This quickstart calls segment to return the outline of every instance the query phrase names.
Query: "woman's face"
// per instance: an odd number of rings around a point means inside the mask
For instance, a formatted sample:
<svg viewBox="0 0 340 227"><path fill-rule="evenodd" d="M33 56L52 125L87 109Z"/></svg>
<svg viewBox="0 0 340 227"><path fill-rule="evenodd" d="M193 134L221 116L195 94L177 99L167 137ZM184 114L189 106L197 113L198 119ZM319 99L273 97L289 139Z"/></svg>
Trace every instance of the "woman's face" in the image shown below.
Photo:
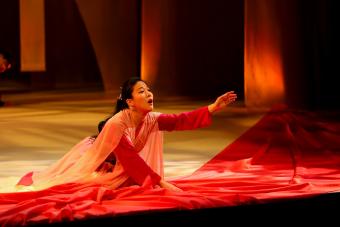
<svg viewBox="0 0 340 227"><path fill-rule="evenodd" d="M135 110L145 113L147 113L153 110L153 94L148 86L143 81L139 81L133 86L132 99L127 100L129 107Z"/></svg>

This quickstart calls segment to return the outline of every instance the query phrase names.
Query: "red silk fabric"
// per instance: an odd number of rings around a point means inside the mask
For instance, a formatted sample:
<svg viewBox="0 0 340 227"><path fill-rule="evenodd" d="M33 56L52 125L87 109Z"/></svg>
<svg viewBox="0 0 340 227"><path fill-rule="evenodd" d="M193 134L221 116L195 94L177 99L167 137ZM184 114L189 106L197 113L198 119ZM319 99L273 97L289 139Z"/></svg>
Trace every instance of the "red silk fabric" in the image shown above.
<svg viewBox="0 0 340 227"><path fill-rule="evenodd" d="M183 192L172 192L165 189L153 187L152 178L147 178L141 186L131 186L113 190L97 185L88 186L73 183L58 185L44 190L32 192L0 193L0 225L5 226L22 225L42 223L52 223L64 220L77 220L95 217L105 217L142 211L163 210L176 210L230 206L235 206L248 203L262 203L280 199L315 196L324 193L340 191L340 123L338 119L332 118L326 118L322 115L314 113L293 111L283 108L276 108L269 112L255 125L213 158L192 174L187 176L174 178L171 182L183 189Z"/></svg>

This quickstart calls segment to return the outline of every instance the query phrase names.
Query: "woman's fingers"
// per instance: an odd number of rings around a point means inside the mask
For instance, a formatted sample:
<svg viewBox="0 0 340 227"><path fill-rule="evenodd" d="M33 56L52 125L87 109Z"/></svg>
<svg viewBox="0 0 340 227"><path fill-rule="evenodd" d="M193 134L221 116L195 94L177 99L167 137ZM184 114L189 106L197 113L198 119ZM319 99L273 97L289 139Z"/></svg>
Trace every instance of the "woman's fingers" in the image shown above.
<svg viewBox="0 0 340 227"><path fill-rule="evenodd" d="M220 95L220 100L224 102L226 104L228 104L235 101L237 97L237 94L234 93L234 91L230 91L226 93L221 96Z"/></svg>
<svg viewBox="0 0 340 227"><path fill-rule="evenodd" d="M222 95L217 98L214 103L209 105L208 108L210 113L213 113L222 109L228 105L229 104L233 102L237 99L237 94L234 93L234 91L229 91Z"/></svg>

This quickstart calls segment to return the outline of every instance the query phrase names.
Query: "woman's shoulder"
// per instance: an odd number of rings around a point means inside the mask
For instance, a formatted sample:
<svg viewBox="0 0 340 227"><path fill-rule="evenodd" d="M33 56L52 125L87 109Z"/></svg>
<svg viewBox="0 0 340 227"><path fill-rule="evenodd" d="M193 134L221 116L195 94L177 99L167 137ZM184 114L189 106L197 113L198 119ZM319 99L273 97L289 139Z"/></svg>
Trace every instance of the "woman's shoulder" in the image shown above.
<svg viewBox="0 0 340 227"><path fill-rule="evenodd" d="M110 125L123 126L126 124L126 118L123 111L121 111L119 112L114 115L109 119L108 120L106 123L106 125Z"/></svg>
<svg viewBox="0 0 340 227"><path fill-rule="evenodd" d="M157 112L149 112L148 115L149 118L152 119L157 120L157 118L163 113Z"/></svg>

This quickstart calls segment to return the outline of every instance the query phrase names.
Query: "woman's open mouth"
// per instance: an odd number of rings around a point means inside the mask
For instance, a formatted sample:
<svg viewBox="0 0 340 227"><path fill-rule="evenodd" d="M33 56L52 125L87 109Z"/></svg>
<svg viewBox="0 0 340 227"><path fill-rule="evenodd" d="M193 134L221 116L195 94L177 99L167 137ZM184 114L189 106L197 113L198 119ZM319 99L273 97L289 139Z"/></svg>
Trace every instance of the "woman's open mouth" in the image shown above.
<svg viewBox="0 0 340 227"><path fill-rule="evenodd" d="M148 102L151 106L153 103L153 99L149 99Z"/></svg>

